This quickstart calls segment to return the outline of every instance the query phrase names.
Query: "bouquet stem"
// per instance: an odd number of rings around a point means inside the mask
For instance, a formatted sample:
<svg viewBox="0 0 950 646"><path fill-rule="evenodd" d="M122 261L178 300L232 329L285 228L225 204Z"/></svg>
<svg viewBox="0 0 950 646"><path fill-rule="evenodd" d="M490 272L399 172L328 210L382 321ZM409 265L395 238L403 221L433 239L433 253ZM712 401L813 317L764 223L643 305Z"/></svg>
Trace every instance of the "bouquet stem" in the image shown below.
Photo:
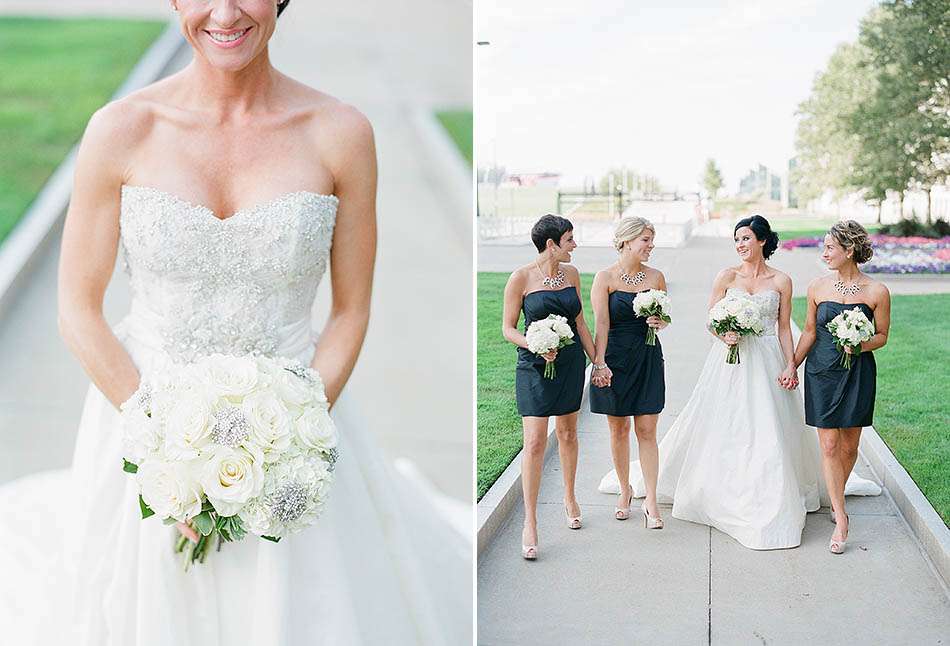
<svg viewBox="0 0 950 646"><path fill-rule="evenodd" d="M555 365L553 361L549 361L551 362L546 362L544 372L544 377L548 379L554 379L556 372Z"/></svg>
<svg viewBox="0 0 950 646"><path fill-rule="evenodd" d="M846 370L850 370L852 363L852 355L855 357L859 356L861 351L859 346L852 346L852 353L845 352L842 347L842 353L841 364Z"/></svg>
<svg viewBox="0 0 950 646"><path fill-rule="evenodd" d="M645 338L645 345L651 346L655 346L656 342L656 330L648 325Z"/></svg>
<svg viewBox="0 0 950 646"><path fill-rule="evenodd" d="M730 346L726 361L727 364L739 364L741 363L739 355L739 351L738 344Z"/></svg>

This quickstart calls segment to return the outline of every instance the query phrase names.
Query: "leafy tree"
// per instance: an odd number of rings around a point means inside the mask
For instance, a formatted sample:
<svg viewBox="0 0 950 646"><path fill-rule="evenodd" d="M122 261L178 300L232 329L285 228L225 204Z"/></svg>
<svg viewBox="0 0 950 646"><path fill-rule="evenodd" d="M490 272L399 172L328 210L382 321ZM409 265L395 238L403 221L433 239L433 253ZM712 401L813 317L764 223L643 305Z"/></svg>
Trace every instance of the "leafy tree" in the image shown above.
<svg viewBox="0 0 950 646"><path fill-rule="evenodd" d="M724 184L721 173L714 159L710 158L706 163L702 179L703 186L711 198L715 198L718 192Z"/></svg>

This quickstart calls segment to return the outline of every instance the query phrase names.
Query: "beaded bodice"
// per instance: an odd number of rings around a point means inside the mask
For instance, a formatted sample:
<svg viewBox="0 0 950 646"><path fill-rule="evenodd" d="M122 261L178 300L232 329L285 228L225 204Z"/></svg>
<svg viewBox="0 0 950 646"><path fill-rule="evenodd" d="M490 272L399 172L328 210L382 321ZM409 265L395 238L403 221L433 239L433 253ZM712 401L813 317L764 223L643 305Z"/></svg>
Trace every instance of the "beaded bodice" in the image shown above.
<svg viewBox="0 0 950 646"><path fill-rule="evenodd" d="M779 292L770 289L752 294L740 288L730 287L726 293L735 292L751 299L758 304L762 318L763 330L762 336L776 336L776 327L780 302L780 296Z"/></svg>
<svg viewBox="0 0 950 646"><path fill-rule="evenodd" d="M329 258L338 203L337 197L303 191L289 193L221 220L209 209L154 188L127 185L122 188L120 221L121 241L132 290L132 314L139 329L146 327L160 349L175 359L187 361L206 354L275 354L288 333L309 326L310 310Z"/></svg>

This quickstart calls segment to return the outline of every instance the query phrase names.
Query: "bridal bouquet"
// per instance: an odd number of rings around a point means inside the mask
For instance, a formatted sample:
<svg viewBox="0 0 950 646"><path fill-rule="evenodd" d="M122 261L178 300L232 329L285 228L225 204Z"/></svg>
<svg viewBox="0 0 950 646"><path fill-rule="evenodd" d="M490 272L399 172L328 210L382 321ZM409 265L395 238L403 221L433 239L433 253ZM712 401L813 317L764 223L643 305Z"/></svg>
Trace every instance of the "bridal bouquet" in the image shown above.
<svg viewBox="0 0 950 646"><path fill-rule="evenodd" d="M852 355L859 356L861 352L861 343L871 338L875 334L873 325L860 308L856 307L850 310L844 310L833 319L825 325L831 333L837 347L842 352L841 365L846 369L850 369ZM844 351L845 346L849 346L853 350L850 354Z"/></svg>
<svg viewBox="0 0 950 646"><path fill-rule="evenodd" d="M176 551L183 553L185 570L196 561L203 562L212 545L242 539L248 532L274 542L315 522L321 512L332 484L337 452L337 431L328 413L328 404L319 374L299 362L286 359L215 354L186 365L172 365L150 376L121 408L126 472L134 474L140 491L139 502L143 518L156 514L168 524L188 521L200 536L196 544L182 536L176 544Z"/></svg>
<svg viewBox="0 0 950 646"><path fill-rule="evenodd" d="M736 296L727 295L713 306L709 314L709 325L717 334L721 335L731 331L743 336L750 335L760 335L764 330L761 319L760 309L752 299ZM740 364L738 344L729 346L729 350L726 360L726 364Z"/></svg>
<svg viewBox="0 0 950 646"><path fill-rule="evenodd" d="M671 318L669 315L671 304L670 300L666 292L662 290L651 289L639 293L634 297L632 305L634 312L637 316L644 317L656 316L667 323L671 323ZM648 325L644 344L652 346L656 344L656 330Z"/></svg>
<svg viewBox="0 0 950 646"><path fill-rule="evenodd" d="M554 350L558 350L574 343L573 338L574 334L565 317L552 314L546 318L536 321L530 324L526 332L526 338L529 350L538 355L546 354ZM544 378L552 379L556 376L554 362L547 362L545 366Z"/></svg>

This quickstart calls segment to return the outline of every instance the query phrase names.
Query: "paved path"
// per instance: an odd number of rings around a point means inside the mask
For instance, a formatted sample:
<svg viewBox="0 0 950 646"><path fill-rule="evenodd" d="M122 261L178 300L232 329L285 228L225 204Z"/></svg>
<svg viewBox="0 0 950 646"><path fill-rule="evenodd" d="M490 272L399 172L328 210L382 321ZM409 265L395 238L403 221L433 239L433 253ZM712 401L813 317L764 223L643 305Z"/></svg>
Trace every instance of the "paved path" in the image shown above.
<svg viewBox="0 0 950 646"><path fill-rule="evenodd" d="M491 646L582 643L597 644L946 644L950 635L950 599L888 496L848 499L852 525L849 552L842 556L828 554L827 543L833 530L826 508L808 516L802 544L798 549L760 552L745 549L728 536L702 525L671 519L669 506L663 506L666 530L646 531L637 517L622 523L612 517L616 497L597 493L598 480L612 467L605 417L587 412L579 420L580 459L576 486L584 517L584 529L575 532L566 527L562 503L561 472L555 455L544 468L539 505L540 560L529 564L520 557L520 532L523 516L519 507L484 552L478 565L479 643ZM709 287L717 269L735 260L729 242L693 238L682 250L656 250L654 264L665 272L674 301L674 324L663 333L667 381L667 407L660 419L659 430L661 438L686 403L712 339L702 329ZM606 265L593 250L575 257L585 271ZM501 258L480 257L480 267L502 269ZM858 471L867 476L867 465L861 464Z"/></svg>
<svg viewBox="0 0 950 646"><path fill-rule="evenodd" d="M467 349L471 347L471 237L466 222L470 199L450 194L441 169L428 150L414 119L436 107L471 106L471 7L465 3L415 0L398 3L320 3L297 0L282 18L271 51L276 66L291 75L363 109L375 126L380 162L379 207L379 247L371 326L362 355L347 390L349 398L362 404L361 419L376 433L391 456L408 456L442 489L460 500L471 501L472 365ZM11 315L0 321L0 340L4 369L0 374L0 431L5 445L0 454L0 482L44 468L69 465L87 379L76 361L66 350L57 334L55 300L58 239L21 293ZM108 320L115 322L128 310L128 288L124 275L118 272L106 298ZM32 0L28 6L53 13L75 4L127 6L117 2L48 2ZM329 296L328 279L318 294L317 320L325 315ZM148 4L165 9L165 0L150 0ZM177 63L187 64L190 53Z"/></svg>

